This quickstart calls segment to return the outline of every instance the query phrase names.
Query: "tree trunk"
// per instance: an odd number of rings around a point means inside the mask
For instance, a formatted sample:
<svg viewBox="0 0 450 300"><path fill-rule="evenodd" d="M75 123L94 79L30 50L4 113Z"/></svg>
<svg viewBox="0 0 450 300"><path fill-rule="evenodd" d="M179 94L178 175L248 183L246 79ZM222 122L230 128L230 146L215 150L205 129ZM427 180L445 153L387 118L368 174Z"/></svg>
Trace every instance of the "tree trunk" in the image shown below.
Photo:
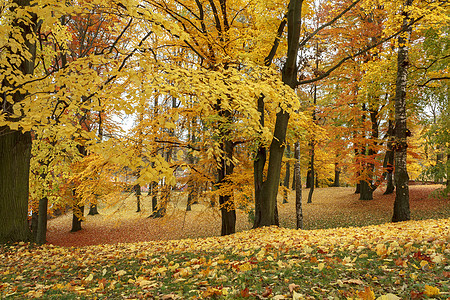
<svg viewBox="0 0 450 300"><path fill-rule="evenodd" d="M149 189L148 196L151 196L152 202L152 214L148 217L152 217L156 214L157 210L157 203L158 205L156 190L155 192L155 187L157 183L155 182L153 182L149 184Z"/></svg>
<svg viewBox="0 0 450 300"><path fill-rule="evenodd" d="M190 190L188 192L187 202L186 211L191 211L192 209L193 196L193 192L194 191Z"/></svg>
<svg viewBox="0 0 450 300"><path fill-rule="evenodd" d="M19 131L13 131L6 127L0 127L0 219L0 243L20 241L29 241L31 238L31 232L28 225L28 207L29 185L29 175L31 152L31 136L29 132L23 133Z"/></svg>
<svg viewBox="0 0 450 300"><path fill-rule="evenodd" d="M136 198L137 208L136 212L140 212L141 210L141 198L140 200L141 196L141 189L140 184L136 184L134 187Z"/></svg>
<svg viewBox="0 0 450 300"><path fill-rule="evenodd" d="M98 209L98 208L97 204L91 204L90 207L88 215L94 215L99 214Z"/></svg>
<svg viewBox="0 0 450 300"><path fill-rule="evenodd" d="M29 241L32 237L28 222L29 176L32 142L30 132L23 132L19 130L12 130L5 126L0 126L0 242ZM33 74L34 70L34 62L36 55L36 44L32 44L29 35L33 36L36 31L36 15L28 13L21 17L14 19L11 25L13 31L21 35L23 42L23 49L12 49L9 44L4 45L2 52L3 58L12 55L18 59L8 61L8 64L0 64L0 73L5 74L10 74L13 79L11 82L7 75L1 82L1 87L7 87L14 91L18 83L14 81L16 77L12 74L22 75ZM5 116L6 121L17 121L17 117L11 117L14 113L13 104L21 102L25 99L26 93L18 91L13 93L2 92L0 98L0 114ZM30 0L14 0L13 2L17 7L12 6L10 14L13 14L17 8L23 9L30 6ZM6 100L6 96L12 96L13 103ZM10 38L16 42L19 38Z"/></svg>
<svg viewBox="0 0 450 300"><path fill-rule="evenodd" d="M295 190L296 188L296 179L297 181L295 170L293 174L292 186L292 190Z"/></svg>
<svg viewBox="0 0 450 300"><path fill-rule="evenodd" d="M305 188L312 188L310 187L314 184L312 184L313 180L312 182L314 176L311 175L311 159L308 164L308 168L306 176L306 179Z"/></svg>
<svg viewBox="0 0 450 300"><path fill-rule="evenodd" d="M314 165L315 152L314 147L314 141L312 141L311 144L311 148L310 167L311 167L310 174L310 184L311 182L310 189L308 195L307 203L312 203L312 198L315 186L314 183L315 172Z"/></svg>
<svg viewBox="0 0 450 300"><path fill-rule="evenodd" d="M334 178L333 187L340 187L340 172L341 172L339 167L338 164L339 163L335 163L335 170L334 174L335 174Z"/></svg>
<svg viewBox="0 0 450 300"><path fill-rule="evenodd" d="M387 131L388 137L387 150L386 152L384 161L383 166L385 168L386 180L387 183L386 190L384 193L385 195L393 193L395 188L393 181L394 159L393 139L394 131L394 125L391 119L390 121L389 119L388 132Z"/></svg>
<svg viewBox="0 0 450 300"><path fill-rule="evenodd" d="M286 134L289 118L289 113L281 109L276 115L274 134L270 147L270 152L267 178L262 187L260 206L260 218L256 224L256 217L254 227L258 227L274 225L278 225L277 206L277 198L282 159L284 151ZM303 0L290 0L287 17L288 33L288 43L287 58L282 71L282 81L287 85L294 89L297 85L297 73L298 71L297 60L301 27L301 12Z"/></svg>
<svg viewBox="0 0 450 300"><path fill-rule="evenodd" d="M267 150L263 145L259 145L253 165L254 171L254 179L255 201L255 218L253 228L259 227L259 225L261 222L261 213L262 209L261 205L262 199L262 191L264 180L264 169L267 157ZM264 127L264 96L260 96L258 99L258 110L260 113L260 123L261 127Z"/></svg>
<svg viewBox="0 0 450 300"><path fill-rule="evenodd" d="M36 243L41 245L46 243L47 222L48 199L48 198L46 197L45 197L39 200L39 201L38 224L36 236Z"/></svg>
<svg viewBox="0 0 450 300"><path fill-rule="evenodd" d="M295 187L296 195L296 228L299 229L303 229L303 224L302 203L302 196L301 175L300 154L300 143L297 141L295 144L294 155L295 159L294 174L294 178L296 178L296 189Z"/></svg>
<svg viewBox="0 0 450 300"><path fill-rule="evenodd" d="M287 162L286 163L285 169L286 168L284 181L283 183L284 187L283 200L283 204L288 203L289 192L290 188L289 184L290 180L290 164L291 163ZM288 143L287 147L286 156L288 158L290 158L290 154L291 150L290 151L290 146Z"/></svg>
<svg viewBox="0 0 450 300"><path fill-rule="evenodd" d="M225 194L219 194L219 201L220 207L222 218L221 216L222 222L221 235L223 236L235 233L236 217L235 205L234 204L233 195ZM217 170L218 174L218 185L224 183L228 180L227 177L233 173L234 169L234 165L232 161L233 153L234 146L232 142L226 139L227 134L222 133L223 140L221 144L222 151L224 152L220 165ZM228 117L228 112L223 113Z"/></svg>
<svg viewBox="0 0 450 300"><path fill-rule="evenodd" d="M81 224L83 219L84 211L84 205L80 205L78 204L73 206L73 210L72 227L71 232L76 232L81 230L82 229Z"/></svg>
<svg viewBox="0 0 450 300"><path fill-rule="evenodd" d="M403 21L403 26L405 29L406 36L402 34L398 38L398 45L399 45L397 61L397 75L395 101L395 175L396 195L394 205L394 210L392 220L394 222L410 220L409 193L409 189L408 184L409 178L407 170L407 128L406 123L407 119L406 110L406 90L408 67L408 45L412 29L409 23L410 19L409 14L406 7L411 6L413 0L406 0L402 15L406 15Z"/></svg>
<svg viewBox="0 0 450 300"><path fill-rule="evenodd" d="M260 144L259 143L258 148L254 162L254 178L255 200L255 218L253 228L260 227L262 215L262 192L264 184L264 169L266 161L267 155L267 150L264 145ZM269 55L265 58L264 62L265 66L269 67L272 63L279 45L279 43L284 31L284 27L285 27L288 21L284 17L279 26L276 37L273 44ZM264 127L265 110L264 105L264 95L260 95L257 102L257 109L260 114L260 123L261 127Z"/></svg>
<svg viewBox="0 0 450 300"><path fill-rule="evenodd" d="M361 180L360 183L360 196L359 200L373 200L373 192L372 183L368 181L364 180Z"/></svg>

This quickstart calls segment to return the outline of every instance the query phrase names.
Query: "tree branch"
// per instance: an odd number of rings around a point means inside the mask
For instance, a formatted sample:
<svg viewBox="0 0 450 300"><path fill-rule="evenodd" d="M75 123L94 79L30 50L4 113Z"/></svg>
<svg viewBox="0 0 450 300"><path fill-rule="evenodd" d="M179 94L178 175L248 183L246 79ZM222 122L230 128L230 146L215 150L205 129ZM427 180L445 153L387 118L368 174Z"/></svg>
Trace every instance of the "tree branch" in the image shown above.
<svg viewBox="0 0 450 300"><path fill-rule="evenodd" d="M375 43L364 48L354 54L347 56L342 59L336 64L325 72L321 73L319 76L309 79L298 81L297 82L297 86L300 85L312 83L320 80L328 76L335 70L348 60L352 59L372 49L397 36L401 33L405 31L405 28L402 27L402 29L395 33L389 36L382 39L376 43ZM417 22L423 18L423 15L410 23L409 26L410 26Z"/></svg>
<svg viewBox="0 0 450 300"><path fill-rule="evenodd" d="M362 0L357 0L354 2L345 9L335 17L333 19L319 27L313 32L304 38L299 44L299 48L303 47L306 43L320 31L324 28L329 26L336 22L339 19L347 12L352 9L355 5L361 1Z"/></svg>

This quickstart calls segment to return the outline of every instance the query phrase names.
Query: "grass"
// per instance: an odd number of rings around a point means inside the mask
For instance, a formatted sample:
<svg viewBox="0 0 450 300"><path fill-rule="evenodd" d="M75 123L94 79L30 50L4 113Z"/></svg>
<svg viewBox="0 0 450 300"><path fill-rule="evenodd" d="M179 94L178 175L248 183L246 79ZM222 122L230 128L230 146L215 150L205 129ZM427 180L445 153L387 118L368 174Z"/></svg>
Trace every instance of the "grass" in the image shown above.
<svg viewBox="0 0 450 300"><path fill-rule="evenodd" d="M450 270L448 263L450 252L450 220L448 199L433 199L426 197L432 189L417 189L416 197L412 186L411 205L414 217L432 219L389 224L391 199L377 193L374 201L359 201L347 188L331 189L319 189L311 205L304 205L305 223L311 227L332 227L337 224L341 228L305 230L272 227L240 232L231 236L170 240L174 235L185 235L183 229L207 228L200 232L190 231L194 235L210 234L217 224L217 214L197 206L194 212L184 214L185 224L182 231L176 204L170 211L171 219L147 219L147 211L140 216L134 213L131 205L132 218L123 213L89 217L84 225L84 232L66 235L80 238L79 245L95 230L96 222L107 222L112 232L97 231L98 234L120 235L123 240L145 238L144 232L156 223L165 227L151 228L150 234L161 235L166 240L127 243L114 243L114 238L100 237L93 242L98 245L79 247L63 247L49 244L38 247L24 243L0 246L0 297L7 299L39 298L48 299L378 299L448 299L450 295L449 284ZM280 205L280 217L289 227L292 217L288 207L293 205L292 198L289 204ZM240 212L239 227L245 229L247 216ZM51 227L62 223L67 216L51 221ZM363 226L372 223L387 223L379 225ZM346 224L359 227L341 227ZM133 229L140 234L133 235ZM161 233L173 229L170 233Z"/></svg>

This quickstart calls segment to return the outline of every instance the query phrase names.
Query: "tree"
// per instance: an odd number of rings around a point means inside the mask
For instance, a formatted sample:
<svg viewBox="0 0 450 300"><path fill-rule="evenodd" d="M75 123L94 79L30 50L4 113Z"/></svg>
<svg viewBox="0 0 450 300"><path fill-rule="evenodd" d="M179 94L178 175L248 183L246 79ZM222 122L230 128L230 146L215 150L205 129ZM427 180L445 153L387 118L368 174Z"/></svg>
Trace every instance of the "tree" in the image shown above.
<svg viewBox="0 0 450 300"><path fill-rule="evenodd" d="M30 7L30 1L26 0L22 1L15 0L8 3L0 20L0 26L7 35L6 43L0 45L0 76L1 88L0 146L0 242L13 241L28 241L31 237L28 222L28 213L29 173L31 154L31 135L28 130L14 126L6 126L5 121L14 121L23 117L23 112L17 110L17 105L20 105L28 97L28 93L19 88L24 78L28 78L33 74L36 51L35 34L38 25L36 15L28 11Z"/></svg>
<svg viewBox="0 0 450 300"><path fill-rule="evenodd" d="M393 222L406 221L410 219L409 197L409 189L408 184L409 178L407 170L407 127L406 122L407 118L406 113L406 89L408 69L408 50L412 28L410 23L411 19L410 15L408 11L412 4L413 0L406 0L404 5L403 12L404 17L402 25L406 35L399 35L398 40L397 75L395 97L395 125L394 134L395 138L394 142L395 156L395 181L396 195L394 205L394 211L392 219Z"/></svg>

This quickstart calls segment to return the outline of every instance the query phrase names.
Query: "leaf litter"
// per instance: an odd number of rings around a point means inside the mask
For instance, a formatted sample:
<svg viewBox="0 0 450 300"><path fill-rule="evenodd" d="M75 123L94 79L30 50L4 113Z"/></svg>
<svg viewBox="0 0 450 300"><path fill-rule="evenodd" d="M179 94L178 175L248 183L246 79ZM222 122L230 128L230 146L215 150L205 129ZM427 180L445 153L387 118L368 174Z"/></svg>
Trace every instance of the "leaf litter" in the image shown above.
<svg viewBox="0 0 450 300"><path fill-rule="evenodd" d="M0 246L0 298L13 299L35 298L52 299L285 299L449 299L450 217L441 219L433 219L357 227L308 230L296 230L287 228L269 227L253 230L245 230L229 236L125 243L120 242L80 247L64 247L48 244L39 247L26 243ZM115 230L125 232L119 224ZM135 218L135 226L139 225L140 218Z"/></svg>

